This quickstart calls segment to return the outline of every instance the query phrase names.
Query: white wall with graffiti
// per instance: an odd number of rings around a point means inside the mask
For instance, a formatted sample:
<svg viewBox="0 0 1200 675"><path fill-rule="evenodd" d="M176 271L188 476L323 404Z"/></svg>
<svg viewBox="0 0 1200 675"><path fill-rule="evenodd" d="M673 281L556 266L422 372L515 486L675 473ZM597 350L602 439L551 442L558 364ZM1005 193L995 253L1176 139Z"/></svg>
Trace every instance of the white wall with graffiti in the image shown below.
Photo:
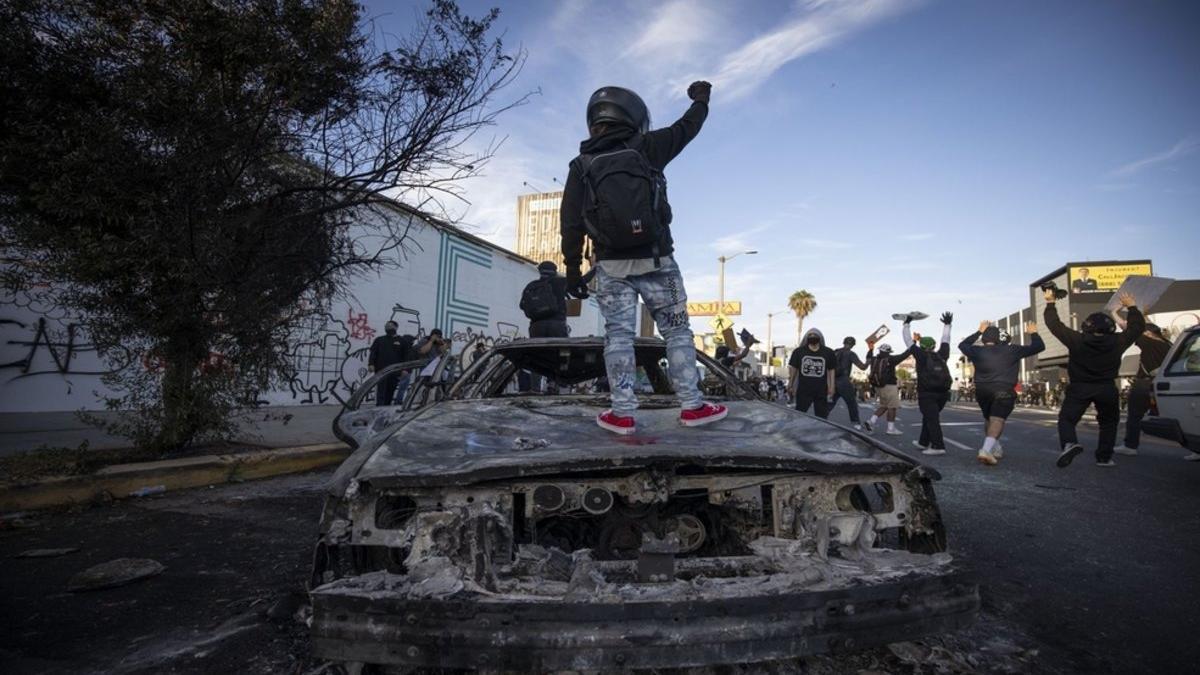
<svg viewBox="0 0 1200 675"><path fill-rule="evenodd" d="M481 341L489 345L527 335L528 323L518 306L522 288L537 276L535 263L452 227L423 220L414 220L402 266L362 281L353 288L348 301L339 302L296 334L290 353L292 372L284 389L264 393L260 401L270 405L326 404L347 398L367 376L366 359L369 346L388 320L398 321L401 333L423 336L436 327L452 338L456 355ZM102 408L103 389L100 377L110 366L102 361L79 322L51 302L44 288L15 295L0 295L0 412L58 411ZM584 301L581 316L569 319L573 336L603 335L602 322L594 300ZM396 218L412 217L398 210Z"/></svg>

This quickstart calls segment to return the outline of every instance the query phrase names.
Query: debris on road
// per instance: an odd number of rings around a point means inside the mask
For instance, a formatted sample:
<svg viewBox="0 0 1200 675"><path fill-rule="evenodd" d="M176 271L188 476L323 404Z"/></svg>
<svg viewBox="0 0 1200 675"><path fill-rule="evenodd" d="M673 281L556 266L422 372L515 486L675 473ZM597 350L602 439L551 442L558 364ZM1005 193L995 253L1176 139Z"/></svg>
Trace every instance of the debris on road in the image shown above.
<svg viewBox="0 0 1200 675"><path fill-rule="evenodd" d="M551 443L545 439L534 439L519 437L513 441L513 450L533 450L548 447Z"/></svg>
<svg viewBox="0 0 1200 675"><path fill-rule="evenodd" d="M157 561L150 559L121 558L94 566L72 577L68 584L68 590L74 592L105 589L124 585L159 574L165 570L165 566Z"/></svg>
<svg viewBox="0 0 1200 675"><path fill-rule="evenodd" d="M39 558L56 557L79 551L79 548L51 548L47 549L30 549L17 554L14 558Z"/></svg>

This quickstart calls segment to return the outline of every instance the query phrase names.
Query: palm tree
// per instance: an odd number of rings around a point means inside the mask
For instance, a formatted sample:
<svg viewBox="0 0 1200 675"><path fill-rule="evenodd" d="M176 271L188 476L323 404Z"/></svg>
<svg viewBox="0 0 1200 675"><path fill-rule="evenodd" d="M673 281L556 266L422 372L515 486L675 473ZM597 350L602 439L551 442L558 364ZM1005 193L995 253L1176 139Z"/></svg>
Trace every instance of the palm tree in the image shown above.
<svg viewBox="0 0 1200 675"><path fill-rule="evenodd" d="M817 302L814 295L806 290L801 289L791 294L788 301L789 308L794 312L797 318L797 344L800 344L803 336L803 319L816 310L817 306Z"/></svg>

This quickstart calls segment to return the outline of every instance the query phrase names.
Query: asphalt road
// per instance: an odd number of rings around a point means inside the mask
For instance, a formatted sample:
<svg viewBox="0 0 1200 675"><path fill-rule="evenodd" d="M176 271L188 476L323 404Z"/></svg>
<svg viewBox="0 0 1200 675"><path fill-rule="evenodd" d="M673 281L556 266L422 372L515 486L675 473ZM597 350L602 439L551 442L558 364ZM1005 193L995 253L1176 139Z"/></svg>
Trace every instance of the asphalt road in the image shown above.
<svg viewBox="0 0 1200 675"><path fill-rule="evenodd" d="M324 472L165 495L36 518L27 527L0 531L0 672L190 673L195 672L306 673L320 666L309 659L301 596L321 503ZM979 664L978 672L1194 673L1200 647L1195 637L1199 621L1200 464L1182 461L1183 449L1148 440L1139 458L1118 457L1116 469L1099 469L1084 454L1069 469L1057 470L1053 414L1020 410L1005 435L1006 456L998 467L979 466L972 451L952 446L948 455L927 460L945 475L936 488L948 525L952 552L976 570L983 588L984 612L977 627L936 643ZM161 575L119 588L83 593L66 592L69 578L89 566L122 557L151 557L167 566ZM801 669L775 672L834 673L867 671L912 672L896 662L896 653L883 649L835 659L808 660ZM973 449L982 439L982 424L969 404L945 411L947 438ZM905 447L918 433L916 410L905 409L896 446ZM75 546L78 552L46 559L13 558L23 550ZM1021 646L1020 658L997 670L997 649ZM1094 425L1084 427L1084 444L1094 443ZM833 417L845 421L844 406Z"/></svg>
<svg viewBox="0 0 1200 675"><path fill-rule="evenodd" d="M1001 438L1006 455L997 467L985 467L974 458L983 438L983 421L973 403L952 404L942 414L949 453L939 457L923 457L911 443L918 437L920 417L915 407L901 410L903 436L889 437L898 448L915 454L944 474L935 488L948 525L951 551L967 560L981 577L985 611L1019 627L1044 646L1044 656L1056 666L1082 673L1191 673L1200 668L1200 530L1200 462L1182 461L1187 451L1174 444L1144 436L1138 457L1117 456L1114 469L1095 466L1096 425L1090 415L1080 426L1080 441L1088 450L1065 469L1057 468L1056 412L1018 408ZM831 419L848 424L845 406L840 404Z"/></svg>

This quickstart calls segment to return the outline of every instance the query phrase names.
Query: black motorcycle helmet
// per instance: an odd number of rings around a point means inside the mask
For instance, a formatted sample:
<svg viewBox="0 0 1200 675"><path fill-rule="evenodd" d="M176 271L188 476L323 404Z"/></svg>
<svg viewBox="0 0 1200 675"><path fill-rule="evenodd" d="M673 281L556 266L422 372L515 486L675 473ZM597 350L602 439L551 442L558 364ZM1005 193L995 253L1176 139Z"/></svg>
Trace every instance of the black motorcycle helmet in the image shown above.
<svg viewBox="0 0 1200 675"><path fill-rule="evenodd" d="M589 130L597 124L608 123L632 127L641 133L646 133L650 126L650 115L644 101L633 91L620 87L611 86L598 89L590 98L587 107L587 125Z"/></svg>
<svg viewBox="0 0 1200 675"><path fill-rule="evenodd" d="M1093 334L1111 334L1116 332L1116 324L1113 318L1102 312L1096 312L1089 315L1084 321L1081 327L1082 333Z"/></svg>

